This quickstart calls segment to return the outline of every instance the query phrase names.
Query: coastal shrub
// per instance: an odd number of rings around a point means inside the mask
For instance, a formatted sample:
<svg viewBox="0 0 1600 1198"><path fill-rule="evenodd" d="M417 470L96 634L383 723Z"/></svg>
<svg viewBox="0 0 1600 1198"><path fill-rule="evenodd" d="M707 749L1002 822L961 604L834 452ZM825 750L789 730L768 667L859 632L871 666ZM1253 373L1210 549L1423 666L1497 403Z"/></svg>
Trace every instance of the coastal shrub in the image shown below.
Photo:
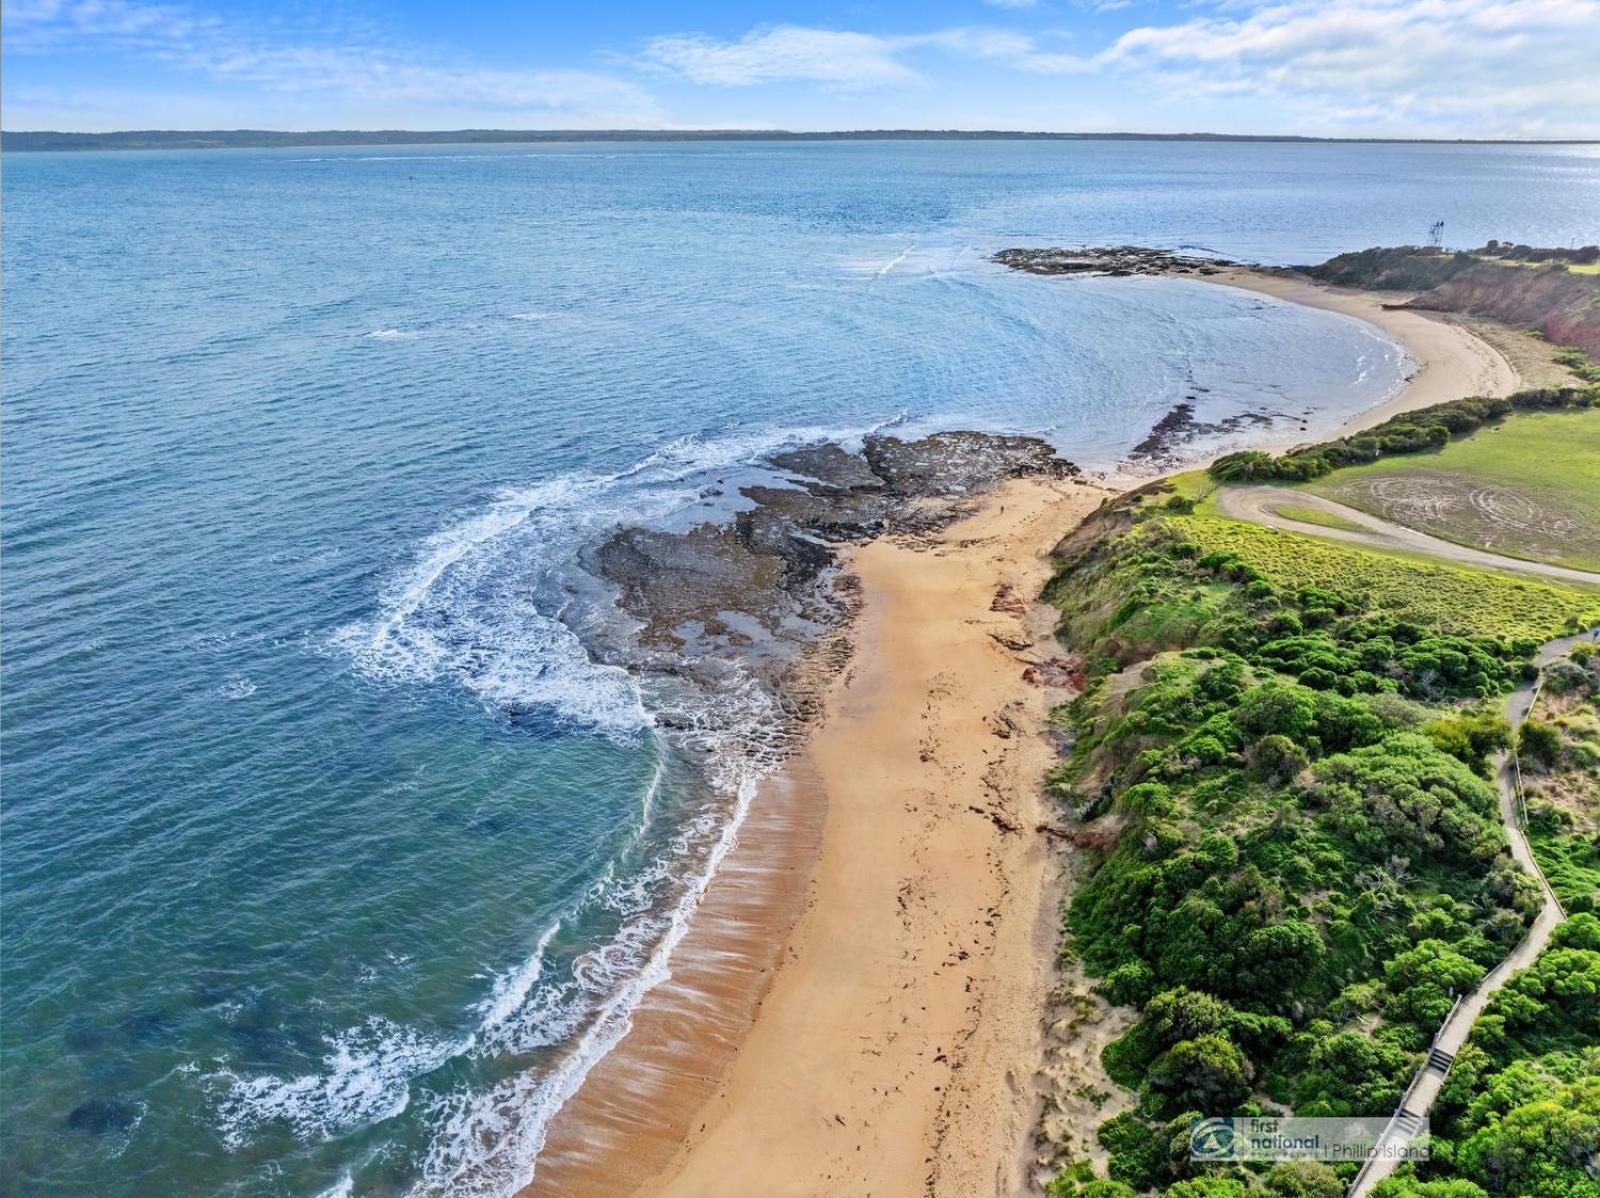
<svg viewBox="0 0 1600 1198"><path fill-rule="evenodd" d="M1330 1117L1392 1110L1404 1087L1404 1080L1416 1056L1389 1038L1368 1036L1352 1030L1329 1034L1331 1026L1312 1024L1290 1048L1305 1057L1304 1067L1296 1072L1290 1092L1296 1113L1309 1117Z"/></svg>
<svg viewBox="0 0 1600 1198"><path fill-rule="evenodd" d="M1108 1172L1111 1178L1141 1192L1155 1187L1170 1177L1165 1146L1155 1130L1131 1113L1123 1113L1101 1124L1097 1134L1098 1142L1109 1153Z"/></svg>
<svg viewBox="0 0 1600 1198"><path fill-rule="evenodd" d="M1250 1097L1255 1070L1248 1058L1226 1035L1205 1033L1191 1040L1182 1040L1154 1061L1147 1072L1148 1085L1167 1096L1168 1102L1184 1108L1195 1108L1206 1114L1228 1114Z"/></svg>
<svg viewBox="0 0 1600 1198"><path fill-rule="evenodd" d="M1397 855L1482 867L1504 848L1504 833L1495 817L1496 801L1493 789L1460 761L1438 749L1433 742L1416 733L1395 732L1378 745L1363 747L1327 760L1316 767L1312 796L1326 812L1326 823L1359 857L1381 862Z"/></svg>
<svg viewBox="0 0 1600 1198"><path fill-rule="evenodd" d="M1421 731L1432 740L1437 747L1467 764L1481 775L1488 776L1490 755L1511 745L1511 726L1499 712L1485 711L1453 713L1435 718L1422 726Z"/></svg>
<svg viewBox="0 0 1600 1198"><path fill-rule="evenodd" d="M1249 1191L1247 1182L1240 1178L1211 1175L1205 1175L1177 1182L1162 1192L1170 1198L1248 1198Z"/></svg>
<svg viewBox="0 0 1600 1198"><path fill-rule="evenodd" d="M1178 1112L1260 1110L1258 1094L1308 1116L1390 1112L1445 1012L1518 941L1539 901L1536 885L1511 862L1487 765L1510 731L1489 698L1517 685L1540 642L1600 603L1578 591L1334 546L1225 520L1202 504L1181 517L1152 502L1102 508L1100 528L1076 535L1049 592L1092 674L1084 695L1055 715L1073 748L1052 783L1076 810L1092 810L1118 832L1072 900L1065 918L1074 953L1110 1000L1138 1008L1139 1019L1101 1054L1112 1081L1139 1092L1138 1109L1101 1127L1115 1179L1140 1190L1237 1184L1249 1195L1323 1192L1330 1175L1269 1181L1270 1170L1220 1172L1188 1160ZM1549 1027L1567 1014L1550 993L1587 996L1588 972L1570 959L1527 982L1484 1027L1515 1053L1559 1045ZM1481 1049L1482 1070L1467 1053L1460 1077L1489 1079L1500 1066ZM1600 920L1570 934L1600 938ZM1536 845L1543 808L1530 804Z"/></svg>
<svg viewBox="0 0 1600 1198"><path fill-rule="evenodd" d="M1279 1162L1269 1170L1263 1179L1263 1190L1273 1198L1343 1198L1346 1188L1345 1183L1329 1164L1318 1161Z"/></svg>
<svg viewBox="0 0 1600 1198"><path fill-rule="evenodd" d="M1047 1184L1044 1191L1048 1198L1136 1198L1136 1191L1124 1182L1107 1179L1097 1179L1090 1175L1087 1179L1079 1177L1073 1170L1067 1170Z"/></svg>
<svg viewBox="0 0 1600 1198"><path fill-rule="evenodd" d="M1421 1180L1411 1176L1397 1176L1380 1181L1372 1190L1373 1198L1490 1198L1482 1188L1467 1180L1457 1178Z"/></svg>
<svg viewBox="0 0 1600 1198"><path fill-rule="evenodd" d="M1269 781L1285 781L1293 778L1309 766L1309 757L1306 750L1289 737L1278 733L1272 733L1254 742L1246 751L1246 759L1259 777Z"/></svg>
<svg viewBox="0 0 1600 1198"><path fill-rule="evenodd" d="M1499 1112L1468 1134L1455 1148L1452 1164L1458 1171L1496 1193L1517 1195L1521 1198L1593 1198L1600 1190L1591 1170L1600 1149L1600 1076L1590 1076L1572 1083L1549 1088L1542 1095Z"/></svg>
<svg viewBox="0 0 1600 1198"><path fill-rule="evenodd" d="M1207 469L1212 478L1223 483L1279 482L1299 483L1315 480L1340 467L1373 462L1385 457L1425 452L1478 429L1514 411L1541 411L1590 408L1600 402L1595 387L1526 389L1504 398L1470 397L1396 415L1380 425L1352 436L1274 456L1253 450L1223 455ZM1580 366L1588 371L1586 356Z"/></svg>
<svg viewBox="0 0 1600 1198"><path fill-rule="evenodd" d="M1518 751L1525 764L1535 764L1546 769L1553 768L1559 763L1564 745L1559 729L1540 720L1529 718L1520 727L1518 737Z"/></svg>

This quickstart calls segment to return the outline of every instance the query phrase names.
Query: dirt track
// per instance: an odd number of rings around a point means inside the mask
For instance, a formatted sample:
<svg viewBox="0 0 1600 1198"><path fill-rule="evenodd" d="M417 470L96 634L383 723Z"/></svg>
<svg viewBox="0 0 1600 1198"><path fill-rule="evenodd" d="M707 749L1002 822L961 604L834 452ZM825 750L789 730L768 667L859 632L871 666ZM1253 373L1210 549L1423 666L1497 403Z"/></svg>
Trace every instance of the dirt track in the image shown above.
<svg viewBox="0 0 1600 1198"><path fill-rule="evenodd" d="M1600 585L1600 573L1520 559L1463 546L1411 529L1310 493L1265 485L1225 486L1216 492L1217 505L1224 515L1278 529L1310 534L1373 548L1417 553L1462 565L1515 572L1594 586ZM1278 514L1277 507L1284 504L1312 508L1361 524L1371 531L1361 532L1303 523Z"/></svg>

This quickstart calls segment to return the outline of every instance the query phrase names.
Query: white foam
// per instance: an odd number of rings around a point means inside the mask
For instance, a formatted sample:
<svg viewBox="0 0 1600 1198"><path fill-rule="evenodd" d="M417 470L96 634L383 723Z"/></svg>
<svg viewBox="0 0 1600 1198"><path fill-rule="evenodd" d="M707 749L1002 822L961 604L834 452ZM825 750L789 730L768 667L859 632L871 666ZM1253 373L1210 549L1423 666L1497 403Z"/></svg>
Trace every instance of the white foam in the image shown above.
<svg viewBox="0 0 1600 1198"><path fill-rule="evenodd" d="M427 538L413 565L384 589L381 615L370 623L350 625L334 635L365 675L386 680L427 681L451 675L490 704L501 707L543 707L589 727L618 732L635 732L649 725L633 681L623 669L592 662L571 630L539 612L530 594L545 564L538 539L502 546L506 535L526 529L531 520L549 527L577 509L585 493L597 490L601 480L558 479L549 484L503 494L487 511Z"/></svg>
<svg viewBox="0 0 1600 1198"><path fill-rule="evenodd" d="M735 844L760 778L753 773L741 782L731 817L725 821L700 870L667 913L662 930L641 965L635 961L622 937L585 957L574 975L591 988L609 990L577 1039L554 1067L541 1073L523 1072L482 1095L459 1089L440 1103L440 1125L424 1162L422 1178L412 1191L414 1195L448 1194L484 1198L505 1198L526 1186L535 1175L537 1157L545 1141L551 1120L577 1091L592 1068L624 1038L633 1025L633 1014L648 993L671 976L670 960L717 869Z"/></svg>
<svg viewBox="0 0 1600 1198"><path fill-rule="evenodd" d="M218 1107L225 1142L232 1148L244 1147L263 1125L282 1122L301 1140L315 1143L402 1113L409 1104L411 1082L471 1048L471 1042L433 1040L379 1017L329 1039L323 1071L285 1078L269 1075L244 1078L225 1070L212 1076L225 1087Z"/></svg>
<svg viewBox="0 0 1600 1198"><path fill-rule="evenodd" d="M615 474L570 473L527 487L500 491L488 507L427 537L408 566L396 572L382 589L376 616L338 629L330 640L367 677L388 682L456 681L494 708L515 712L538 709L560 721L614 735L635 736L653 724L633 676L620 667L593 661L577 633L618 615L604 603L578 603L574 586L600 590L578 564L582 549L618 526L664 520L697 504L707 480L729 469L754 463L778 449L823 439L859 437L864 430L735 430L714 439L684 435Z"/></svg>
<svg viewBox="0 0 1600 1198"><path fill-rule="evenodd" d="M257 685L242 673L234 672L218 689L218 693L225 699L229 701L237 701L249 698L257 692Z"/></svg>
<svg viewBox="0 0 1600 1198"><path fill-rule="evenodd" d="M415 338L418 334L413 331L405 331L389 328L372 331L366 334L367 339L388 340L402 340Z"/></svg>
<svg viewBox="0 0 1600 1198"><path fill-rule="evenodd" d="M486 1063L555 1047L555 1060L482 1090L463 1088L439 1099L417 1194L509 1195L528 1182L551 1120L599 1060L627 1034L639 1001L670 974L669 959L716 871L735 842L759 781L781 760L786 722L771 696L733 664L710 692L670 678L643 685L621 669L591 661L573 629L607 614L573 607L580 551L614 527L666 519L698 502L708 479L786 448L825 439L851 440L870 430L734 430L718 438L681 437L613 475L573 474L498 495L487 508L432 535L383 589L376 617L339 630L333 641L365 676L387 682L454 680L497 708L537 707L590 729L658 737L663 751L640 798L636 826L598 879L541 933L529 957L496 977L477 1009L473 1034L455 1046L395 1040L399 1060L371 1087L339 1079L371 1072L373 1063L347 1052L322 1075L261 1085L235 1094L236 1107L254 1120L271 1111L308 1130L403 1107L411 1081L459 1051ZM703 760L713 793L684 817L675 834L640 861L665 775L667 741ZM592 926L597 919L613 932L562 970L551 967L562 927Z"/></svg>
<svg viewBox="0 0 1600 1198"><path fill-rule="evenodd" d="M649 992L671 976L670 959L718 869L735 844L760 780L779 762L781 717L769 695L747 679L737 678L693 716L675 710L673 723L688 722L685 745L710 755L711 777L732 808L711 804L691 818L656 862L623 880L602 877L585 897L622 915L621 929L607 942L578 958L566 983L536 991L519 1013L500 1000L491 1008L498 1022L480 1041L477 1052L525 1052L575 1036L554 1066L508 1079L484 1094L459 1089L440 1101L437 1126L414 1195L442 1194L505 1198L530 1182L552 1118L579 1088L590 1071L632 1029L634 1012ZM676 883L676 890L663 906L663 887ZM496 987L499 998L510 997L510 984Z"/></svg>
<svg viewBox="0 0 1600 1198"><path fill-rule="evenodd" d="M491 1032L506 1022L524 1005L543 972L545 952L563 922L559 919L550 924L540 938L533 954L518 967L496 979L489 996L480 1006L482 1013L480 1028L486 1032Z"/></svg>
<svg viewBox="0 0 1600 1198"><path fill-rule="evenodd" d="M878 269L874 277L881 278L887 275L906 260L911 253L912 247L908 246Z"/></svg>

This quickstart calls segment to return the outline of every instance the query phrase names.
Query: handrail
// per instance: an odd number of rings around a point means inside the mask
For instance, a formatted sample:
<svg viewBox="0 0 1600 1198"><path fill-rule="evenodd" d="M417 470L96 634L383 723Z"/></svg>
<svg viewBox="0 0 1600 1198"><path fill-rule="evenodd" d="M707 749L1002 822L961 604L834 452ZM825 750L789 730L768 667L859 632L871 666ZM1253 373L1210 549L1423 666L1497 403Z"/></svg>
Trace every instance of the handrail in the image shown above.
<svg viewBox="0 0 1600 1198"><path fill-rule="evenodd" d="M1545 912L1553 908L1560 920L1566 917L1566 910L1550 883L1525 833L1527 822L1526 793L1522 778L1517 742L1523 722L1529 717L1541 694L1545 679L1544 668L1540 664L1523 716L1512 721L1512 740L1508 751L1501 759L1501 767L1514 789L1511 823L1507 825L1508 840L1520 839L1536 880L1543 892ZM1364 1180L1379 1161L1378 1150L1389 1140L1398 1120L1431 1066L1431 1058L1414 1072L1394 1112L1345 1193L1352 1196L1363 1194ZM1464 997L1459 995L1430 1044L1429 1058ZM1560 638L1546 646L1546 651L1563 641L1574 642L1583 638L1600 636L1600 629L1591 628L1570 638ZM1480 984L1480 988L1507 966L1516 953L1515 948ZM1447 1077L1453 1064L1453 1058L1442 1069L1442 1076ZM1537 932L1537 919L1527 935L1532 936Z"/></svg>
<svg viewBox="0 0 1600 1198"><path fill-rule="evenodd" d="M1428 1071L1430 1058L1465 996L1457 995L1450 1009L1444 1017L1430 1042L1423 1064L1413 1074L1384 1128L1351 1184L1347 1193L1359 1193L1363 1179L1378 1159L1378 1149L1390 1139L1391 1133L1405 1111L1413 1093ZM1446 1066L1443 1073L1447 1076L1451 1066Z"/></svg>
<svg viewBox="0 0 1600 1198"><path fill-rule="evenodd" d="M1567 913L1541 865L1532 843L1527 837L1528 820L1526 792L1520 767L1520 757L1517 746L1517 739L1522 723L1531 716L1541 694L1545 677L1541 668L1529 696L1527 710L1523 718L1514 726L1509 753L1512 782L1517 800L1517 825L1524 833L1523 838L1529 860L1537 880L1548 898L1554 905L1559 915L1565 920Z"/></svg>

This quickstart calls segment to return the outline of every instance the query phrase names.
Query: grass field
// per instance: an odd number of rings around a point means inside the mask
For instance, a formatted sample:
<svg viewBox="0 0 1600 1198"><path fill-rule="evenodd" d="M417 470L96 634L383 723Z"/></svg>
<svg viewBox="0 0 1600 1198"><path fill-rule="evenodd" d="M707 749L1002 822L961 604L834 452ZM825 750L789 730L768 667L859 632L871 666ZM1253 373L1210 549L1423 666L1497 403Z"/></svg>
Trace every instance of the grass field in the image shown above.
<svg viewBox="0 0 1600 1198"><path fill-rule="evenodd" d="M1342 468L1307 485L1304 489L1431 535L1514 557L1600 571L1600 409L1567 412L1519 413L1433 453L1398 456L1369 465Z"/></svg>
<svg viewBox="0 0 1600 1198"><path fill-rule="evenodd" d="M1346 531L1370 531L1368 527L1357 521L1318 508L1288 503L1272 504L1272 510L1280 517L1304 524Z"/></svg>
<svg viewBox="0 0 1600 1198"><path fill-rule="evenodd" d="M1261 572L1275 586L1288 589L1316 587L1363 597L1369 605L1403 617L1420 626L1444 632L1502 638L1531 637L1541 641L1600 621L1600 592L1437 562L1421 556L1368 549L1306 535L1294 534L1212 514L1206 502L1182 525L1204 552L1234 552Z"/></svg>

